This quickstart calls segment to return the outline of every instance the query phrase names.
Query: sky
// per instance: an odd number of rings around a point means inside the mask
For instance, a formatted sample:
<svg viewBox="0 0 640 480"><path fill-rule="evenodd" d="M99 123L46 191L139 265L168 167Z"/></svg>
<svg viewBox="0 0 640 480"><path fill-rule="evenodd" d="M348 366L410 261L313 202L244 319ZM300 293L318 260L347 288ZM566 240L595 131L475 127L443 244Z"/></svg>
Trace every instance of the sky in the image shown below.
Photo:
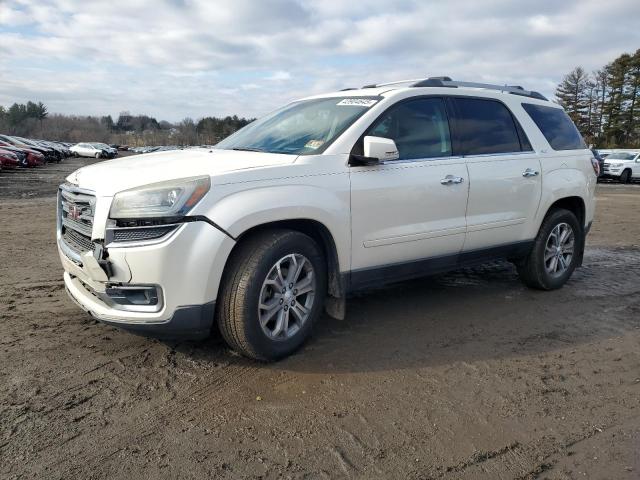
<svg viewBox="0 0 640 480"><path fill-rule="evenodd" d="M517 84L550 96L563 75L579 65L589 71L598 69L622 53L640 49L640 0L539 0L530 2L510 0L315 0L0 0L0 106L29 100L45 102L51 112L84 115L118 115L122 110L176 122L186 117L239 115L258 117L294 99L317 93L387 81L447 75L456 80Z"/></svg>

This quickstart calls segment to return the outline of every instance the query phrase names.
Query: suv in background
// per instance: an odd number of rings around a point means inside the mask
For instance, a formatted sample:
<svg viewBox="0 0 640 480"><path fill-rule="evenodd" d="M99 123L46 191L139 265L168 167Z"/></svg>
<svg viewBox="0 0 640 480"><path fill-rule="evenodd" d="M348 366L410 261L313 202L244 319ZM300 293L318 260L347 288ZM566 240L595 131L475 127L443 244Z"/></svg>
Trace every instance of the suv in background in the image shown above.
<svg viewBox="0 0 640 480"><path fill-rule="evenodd" d="M598 164L564 110L538 93L515 87L456 82L446 77L433 78L376 85L304 98L251 123L212 148L160 152L86 166L71 174L59 190L57 241L67 292L78 305L103 323L161 336L205 337L216 324L228 344L246 357L267 361L289 355L305 341L324 307L331 317L344 318L348 292L502 258L513 261L524 284L543 291L561 287L582 262L585 239L593 220Z"/></svg>
<svg viewBox="0 0 640 480"><path fill-rule="evenodd" d="M629 183L634 179L640 179L640 151L632 150L613 150L606 158L603 164L603 169L602 178L610 178L618 180L621 183Z"/></svg>

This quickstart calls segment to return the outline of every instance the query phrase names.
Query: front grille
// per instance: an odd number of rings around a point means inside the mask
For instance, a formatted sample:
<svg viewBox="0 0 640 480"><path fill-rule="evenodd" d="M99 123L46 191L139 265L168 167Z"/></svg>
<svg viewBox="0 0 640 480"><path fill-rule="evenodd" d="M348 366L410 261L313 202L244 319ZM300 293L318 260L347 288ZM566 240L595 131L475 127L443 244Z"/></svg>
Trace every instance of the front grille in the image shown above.
<svg viewBox="0 0 640 480"><path fill-rule="evenodd" d="M59 210L62 241L74 252L79 255L88 251L92 251L94 247L91 237L95 205L95 197L92 195L76 191L71 188L66 188L62 187L59 192Z"/></svg>
<svg viewBox="0 0 640 480"><path fill-rule="evenodd" d="M604 163L603 166L607 168L610 166L610 163Z"/></svg>
<svg viewBox="0 0 640 480"><path fill-rule="evenodd" d="M78 253L82 253L84 252L93 250L93 244L91 239L81 234L74 230L68 228L63 232L62 237L66 244L73 250Z"/></svg>

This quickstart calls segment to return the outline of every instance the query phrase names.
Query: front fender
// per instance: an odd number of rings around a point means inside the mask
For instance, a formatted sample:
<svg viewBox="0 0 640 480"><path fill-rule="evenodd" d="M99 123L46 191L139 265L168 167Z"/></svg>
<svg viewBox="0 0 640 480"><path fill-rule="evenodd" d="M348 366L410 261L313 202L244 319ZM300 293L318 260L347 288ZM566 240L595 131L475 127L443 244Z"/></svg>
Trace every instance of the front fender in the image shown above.
<svg viewBox="0 0 640 480"><path fill-rule="evenodd" d="M348 175L325 175L315 181L327 182L325 189L322 185L299 184L279 185L265 185L248 188L245 183L240 191L236 185L220 187L217 199L202 214L209 218L235 238L254 227L274 222L305 219L318 222L325 226L332 236L336 246L340 271L348 270L350 265L350 199ZM227 192L219 192L224 188Z"/></svg>

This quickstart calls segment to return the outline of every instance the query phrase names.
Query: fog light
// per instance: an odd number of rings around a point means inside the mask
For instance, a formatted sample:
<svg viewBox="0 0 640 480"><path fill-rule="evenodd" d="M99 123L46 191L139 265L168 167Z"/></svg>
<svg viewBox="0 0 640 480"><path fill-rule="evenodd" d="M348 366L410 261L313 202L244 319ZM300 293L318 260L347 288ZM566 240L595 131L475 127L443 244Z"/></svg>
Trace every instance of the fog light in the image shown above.
<svg viewBox="0 0 640 480"><path fill-rule="evenodd" d="M112 286L105 289L106 295L114 302L120 305L141 306L154 306L158 304L159 300L158 288L154 286Z"/></svg>

